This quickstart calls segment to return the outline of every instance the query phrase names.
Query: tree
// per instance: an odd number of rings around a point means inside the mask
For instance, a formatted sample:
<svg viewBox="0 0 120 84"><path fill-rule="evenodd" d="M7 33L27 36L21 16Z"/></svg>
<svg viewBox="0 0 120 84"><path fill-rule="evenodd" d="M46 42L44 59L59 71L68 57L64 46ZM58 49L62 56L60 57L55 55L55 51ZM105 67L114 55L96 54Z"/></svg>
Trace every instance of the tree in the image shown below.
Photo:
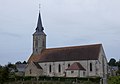
<svg viewBox="0 0 120 84"><path fill-rule="evenodd" d="M1 64L0 66L0 70L2 68Z"/></svg>
<svg viewBox="0 0 120 84"><path fill-rule="evenodd" d="M120 60L116 62L117 67L118 65L119 71L120 69Z"/></svg>
<svg viewBox="0 0 120 84"><path fill-rule="evenodd" d="M2 84L7 81L5 80L8 80L9 76L9 70L7 66L3 66L5 67L1 67L0 70L0 84Z"/></svg>
<svg viewBox="0 0 120 84"><path fill-rule="evenodd" d="M115 77L110 77L108 80L108 84L120 84L120 79L119 81L120 77L118 76L113 76Z"/></svg>
<svg viewBox="0 0 120 84"><path fill-rule="evenodd" d="M8 63L7 67L8 65L8 68L12 68L15 69L15 67L16 69L15 64Z"/></svg>
<svg viewBox="0 0 120 84"><path fill-rule="evenodd" d="M27 64L26 60L25 62L24 60L23 64Z"/></svg>
<svg viewBox="0 0 120 84"><path fill-rule="evenodd" d="M111 58L108 64L110 66L116 66L116 60L113 58Z"/></svg>
<svg viewBox="0 0 120 84"><path fill-rule="evenodd" d="M19 61L14 64L22 64L21 61Z"/></svg>

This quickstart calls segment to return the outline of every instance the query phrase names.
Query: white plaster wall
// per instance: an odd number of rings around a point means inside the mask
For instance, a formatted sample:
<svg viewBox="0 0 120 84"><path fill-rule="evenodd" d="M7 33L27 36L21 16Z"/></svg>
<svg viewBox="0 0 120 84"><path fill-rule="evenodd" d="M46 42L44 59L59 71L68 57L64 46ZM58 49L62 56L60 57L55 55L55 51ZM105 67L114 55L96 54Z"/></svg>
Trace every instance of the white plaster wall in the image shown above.
<svg viewBox="0 0 120 84"><path fill-rule="evenodd" d="M69 77L80 77L80 73L79 75L80 71L78 70L67 70L66 72L66 76ZM73 73L70 72L74 71L73 72Z"/></svg>
<svg viewBox="0 0 120 84"><path fill-rule="evenodd" d="M107 70L108 66L107 68L108 64L107 66L107 61L103 48L101 46L101 51L99 55L99 69L98 69L100 77L106 76L108 72L108 68Z"/></svg>
<svg viewBox="0 0 120 84"><path fill-rule="evenodd" d="M99 61L97 60L86 60L88 61L85 60L83 61L70 61L56 62L51 62L39 63L42 68L43 68L43 72L45 72L42 74L49 76L65 76L66 69L68 68L68 64L72 65L74 62L78 62L86 69L85 73L85 77L90 76L99 76L98 72L99 74L98 69L100 69ZM59 63L61 66L61 72L58 72L58 67ZM53 66L51 67L52 71L53 72L49 73L49 65ZM92 71L90 71L90 63L92 63ZM82 75L82 72L81 73Z"/></svg>
<svg viewBox="0 0 120 84"><path fill-rule="evenodd" d="M80 76L78 77L85 77L85 74L82 73L86 71L80 70Z"/></svg>
<svg viewBox="0 0 120 84"><path fill-rule="evenodd" d="M69 77L84 77L86 76L82 73L86 71L81 70L68 70L67 70L66 72L66 76ZM71 72L73 71L73 73Z"/></svg>

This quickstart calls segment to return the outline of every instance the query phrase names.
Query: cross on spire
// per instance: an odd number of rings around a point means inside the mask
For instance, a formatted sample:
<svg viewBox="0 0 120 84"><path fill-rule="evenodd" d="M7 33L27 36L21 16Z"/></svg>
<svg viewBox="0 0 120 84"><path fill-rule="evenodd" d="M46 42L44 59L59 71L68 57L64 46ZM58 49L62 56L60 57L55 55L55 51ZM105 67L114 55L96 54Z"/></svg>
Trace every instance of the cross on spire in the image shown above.
<svg viewBox="0 0 120 84"><path fill-rule="evenodd" d="M41 5L40 3L39 6L39 10L40 12Z"/></svg>

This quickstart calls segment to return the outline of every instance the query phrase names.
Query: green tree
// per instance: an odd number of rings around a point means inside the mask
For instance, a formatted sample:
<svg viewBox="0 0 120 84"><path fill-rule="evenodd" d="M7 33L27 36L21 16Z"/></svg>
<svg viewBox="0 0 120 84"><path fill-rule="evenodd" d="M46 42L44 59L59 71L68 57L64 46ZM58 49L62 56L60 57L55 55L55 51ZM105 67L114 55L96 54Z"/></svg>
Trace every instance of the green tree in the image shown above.
<svg viewBox="0 0 120 84"><path fill-rule="evenodd" d="M22 64L21 61L19 61L14 64Z"/></svg>
<svg viewBox="0 0 120 84"><path fill-rule="evenodd" d="M108 64L110 65L108 66L116 66L116 60L113 58L111 58Z"/></svg>
<svg viewBox="0 0 120 84"><path fill-rule="evenodd" d="M26 60L25 62L24 60L23 64L27 64Z"/></svg>
<svg viewBox="0 0 120 84"><path fill-rule="evenodd" d="M117 67L118 65L119 71L120 69L120 60L116 62Z"/></svg>
<svg viewBox="0 0 120 84"><path fill-rule="evenodd" d="M8 63L7 67L9 68L16 69L16 68L15 64Z"/></svg>
<svg viewBox="0 0 120 84"><path fill-rule="evenodd" d="M5 67L1 67L0 70L0 84L3 84L7 79L8 81L9 75L9 70L7 66L3 66Z"/></svg>
<svg viewBox="0 0 120 84"><path fill-rule="evenodd" d="M108 84L120 84L120 76L113 76L115 77L110 77L108 80Z"/></svg>

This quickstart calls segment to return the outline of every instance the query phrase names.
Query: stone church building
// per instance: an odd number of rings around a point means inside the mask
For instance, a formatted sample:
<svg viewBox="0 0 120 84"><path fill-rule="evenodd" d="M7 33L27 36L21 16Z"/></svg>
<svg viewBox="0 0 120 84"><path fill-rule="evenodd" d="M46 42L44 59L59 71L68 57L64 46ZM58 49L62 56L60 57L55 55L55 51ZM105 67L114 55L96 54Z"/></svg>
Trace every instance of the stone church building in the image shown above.
<svg viewBox="0 0 120 84"><path fill-rule="evenodd" d="M33 52L31 56L30 56L28 60L28 64L26 68L25 75L26 76L47 76L54 77L52 76L61 77L100 77L104 79L106 79L107 73L107 61L106 57L102 44L83 45L79 46L62 47L58 48L46 48L46 34L44 33L44 29L42 24L40 12L39 11L39 15L36 30L34 34L33 35Z"/></svg>

